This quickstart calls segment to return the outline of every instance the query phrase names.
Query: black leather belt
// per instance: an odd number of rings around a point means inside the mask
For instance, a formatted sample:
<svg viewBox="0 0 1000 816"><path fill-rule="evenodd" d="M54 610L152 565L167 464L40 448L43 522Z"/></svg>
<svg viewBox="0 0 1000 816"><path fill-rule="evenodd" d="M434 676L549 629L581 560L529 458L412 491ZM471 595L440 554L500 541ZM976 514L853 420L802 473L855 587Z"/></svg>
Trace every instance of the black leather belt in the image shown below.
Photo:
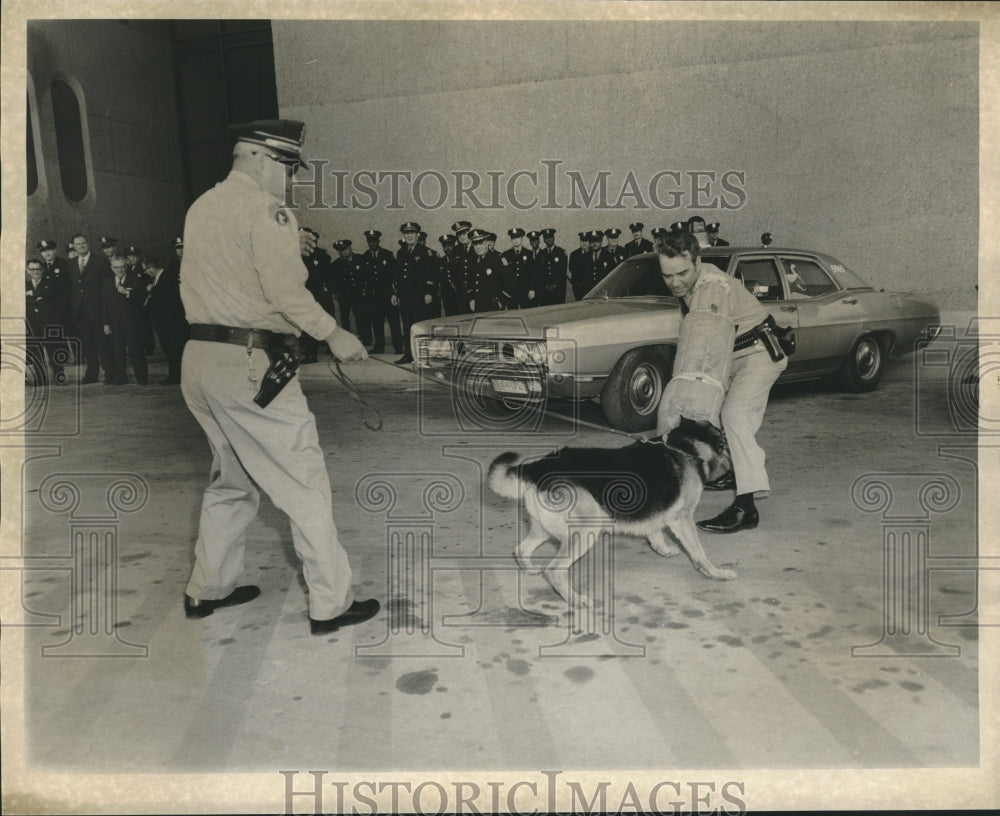
<svg viewBox="0 0 1000 816"><path fill-rule="evenodd" d="M768 322L766 320L742 334L736 336L732 350L736 351L750 347L759 339L764 332L769 330Z"/></svg>
<svg viewBox="0 0 1000 816"><path fill-rule="evenodd" d="M191 324L189 338L195 340L225 343L267 350L285 343L290 339L294 339L294 335L286 335L266 330L241 328L210 324Z"/></svg>

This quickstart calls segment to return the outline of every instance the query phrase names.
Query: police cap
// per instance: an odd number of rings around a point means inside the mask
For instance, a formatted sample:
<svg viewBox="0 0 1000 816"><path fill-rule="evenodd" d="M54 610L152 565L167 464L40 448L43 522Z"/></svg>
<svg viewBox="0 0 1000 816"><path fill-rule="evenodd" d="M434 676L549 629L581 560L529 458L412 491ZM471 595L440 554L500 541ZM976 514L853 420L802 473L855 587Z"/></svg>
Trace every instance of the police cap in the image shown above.
<svg viewBox="0 0 1000 816"><path fill-rule="evenodd" d="M540 240L541 236L540 232L536 230L532 230L527 233L527 237L528 237L530 241L536 241Z"/></svg>
<svg viewBox="0 0 1000 816"><path fill-rule="evenodd" d="M452 234L448 233L440 236L438 240L443 245L452 245L457 243L457 238Z"/></svg>
<svg viewBox="0 0 1000 816"><path fill-rule="evenodd" d="M640 222L636 222L629 225L629 230L632 232L641 232L644 228L644 224Z"/></svg>
<svg viewBox="0 0 1000 816"><path fill-rule="evenodd" d="M47 250L54 250L58 247L55 241L49 240L43 240L37 243L37 249L42 251Z"/></svg>
<svg viewBox="0 0 1000 816"><path fill-rule="evenodd" d="M609 228L604 231L604 235L610 238L617 238L621 236L622 232L621 228Z"/></svg>
<svg viewBox="0 0 1000 816"><path fill-rule="evenodd" d="M363 233L367 241L379 240L383 234L379 230L367 230Z"/></svg>
<svg viewBox="0 0 1000 816"><path fill-rule="evenodd" d="M451 227L452 232L457 236L469 231L472 227L471 222L465 221L456 221Z"/></svg>
<svg viewBox="0 0 1000 816"><path fill-rule="evenodd" d="M411 232L420 233L421 229L420 225L416 222L404 222L400 227L400 232L405 234Z"/></svg>
<svg viewBox="0 0 1000 816"><path fill-rule="evenodd" d="M296 162L301 162L305 125L302 121L284 119L274 119L272 120L257 120L247 123L233 125L229 128L238 141L247 142L261 145L270 149L281 158Z"/></svg>
<svg viewBox="0 0 1000 816"><path fill-rule="evenodd" d="M100 239L101 247L103 248L116 247L118 243L118 239L113 237L108 237L102 236Z"/></svg>
<svg viewBox="0 0 1000 816"><path fill-rule="evenodd" d="M130 245L125 252L125 255L129 256L133 255L137 256L141 254L140 248Z"/></svg>
<svg viewBox="0 0 1000 816"><path fill-rule="evenodd" d="M518 228L512 228L507 231L509 237L513 238L525 236L525 232L522 228L516 227Z"/></svg>
<svg viewBox="0 0 1000 816"><path fill-rule="evenodd" d="M490 237L490 233L481 229L474 229L469 232L469 237L472 243L480 243L485 241Z"/></svg>
<svg viewBox="0 0 1000 816"><path fill-rule="evenodd" d="M541 231L542 237L552 237L556 234L556 230L553 228L546 228Z"/></svg>
<svg viewBox="0 0 1000 816"><path fill-rule="evenodd" d="M711 222L706 225L706 231L712 233L717 233L720 228L720 222Z"/></svg>
<svg viewBox="0 0 1000 816"><path fill-rule="evenodd" d="M184 245L184 241L182 237L177 237L175 240L174 244L175 248L182 248Z"/></svg>
<svg viewBox="0 0 1000 816"><path fill-rule="evenodd" d="M334 242L332 246L335 250L339 252L344 250L353 245L351 239L341 239Z"/></svg>

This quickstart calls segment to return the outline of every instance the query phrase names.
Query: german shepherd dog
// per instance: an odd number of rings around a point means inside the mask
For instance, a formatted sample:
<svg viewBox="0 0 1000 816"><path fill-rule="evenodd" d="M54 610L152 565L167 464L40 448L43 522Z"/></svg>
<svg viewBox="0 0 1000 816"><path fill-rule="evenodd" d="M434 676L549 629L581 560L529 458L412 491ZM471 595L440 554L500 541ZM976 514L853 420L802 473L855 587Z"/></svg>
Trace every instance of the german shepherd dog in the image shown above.
<svg viewBox="0 0 1000 816"><path fill-rule="evenodd" d="M523 499L530 529L513 553L521 568L532 573L531 556L542 544L554 539L558 546L557 555L540 571L559 596L576 606L589 607L592 600L572 588L568 569L586 554L596 540L597 535L570 535L570 525L573 519L599 525L599 530L646 538L654 551L667 558L681 552L668 534L685 549L697 571L715 580L733 580L737 573L715 567L705 554L692 517L702 494L703 484L726 472L731 466L722 432L709 423L684 419L663 439L639 442L619 449L585 448L564 448L540 459L522 462L516 453L503 453L490 464L487 484L500 496L514 500Z"/></svg>

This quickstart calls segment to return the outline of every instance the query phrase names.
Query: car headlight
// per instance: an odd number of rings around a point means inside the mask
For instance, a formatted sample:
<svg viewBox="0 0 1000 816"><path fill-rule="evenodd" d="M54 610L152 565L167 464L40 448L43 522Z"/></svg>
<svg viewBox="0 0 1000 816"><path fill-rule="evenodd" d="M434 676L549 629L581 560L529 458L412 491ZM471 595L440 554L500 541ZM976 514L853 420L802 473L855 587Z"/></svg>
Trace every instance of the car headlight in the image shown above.
<svg viewBox="0 0 1000 816"><path fill-rule="evenodd" d="M417 351L420 358L428 361L432 360L451 359L453 355L452 340L443 338L423 337L417 339Z"/></svg>

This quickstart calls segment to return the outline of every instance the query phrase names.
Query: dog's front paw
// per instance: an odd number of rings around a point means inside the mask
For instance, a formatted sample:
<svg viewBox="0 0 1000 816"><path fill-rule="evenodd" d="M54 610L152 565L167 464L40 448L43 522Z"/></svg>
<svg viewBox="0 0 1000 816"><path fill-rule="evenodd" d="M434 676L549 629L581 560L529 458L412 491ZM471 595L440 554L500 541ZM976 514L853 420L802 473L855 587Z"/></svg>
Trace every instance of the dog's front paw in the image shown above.
<svg viewBox="0 0 1000 816"><path fill-rule="evenodd" d="M737 578L737 574L735 571L727 569L718 569L717 580L728 581L733 580Z"/></svg>

